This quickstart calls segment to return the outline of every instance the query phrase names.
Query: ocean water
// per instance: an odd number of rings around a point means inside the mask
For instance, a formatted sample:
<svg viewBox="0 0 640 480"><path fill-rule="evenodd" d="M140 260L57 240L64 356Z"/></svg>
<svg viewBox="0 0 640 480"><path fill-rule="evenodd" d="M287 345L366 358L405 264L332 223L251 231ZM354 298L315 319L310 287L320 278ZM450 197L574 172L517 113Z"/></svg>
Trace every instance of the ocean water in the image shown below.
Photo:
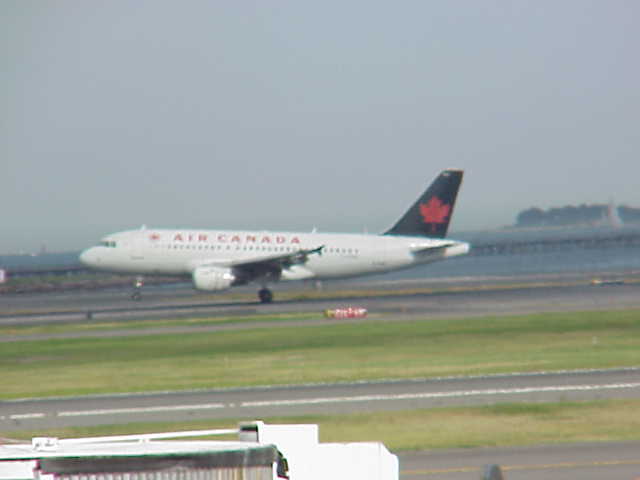
<svg viewBox="0 0 640 480"><path fill-rule="evenodd" d="M544 252L478 256L466 256L453 258L449 260L390 274L402 278L480 277L495 276L514 276L578 274L608 274L624 276L640 272L640 247L617 247L605 249L586 249L578 248Z"/></svg>

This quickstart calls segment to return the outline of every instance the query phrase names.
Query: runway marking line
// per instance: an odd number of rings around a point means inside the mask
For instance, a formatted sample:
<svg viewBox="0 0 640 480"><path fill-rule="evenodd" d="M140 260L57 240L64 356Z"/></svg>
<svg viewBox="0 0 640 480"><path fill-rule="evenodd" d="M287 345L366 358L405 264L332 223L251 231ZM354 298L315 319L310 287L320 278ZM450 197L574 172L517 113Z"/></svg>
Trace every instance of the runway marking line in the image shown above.
<svg viewBox="0 0 640 480"><path fill-rule="evenodd" d="M56 413L58 417L70 417L81 416L104 415L126 414L135 413L144 413L163 412L174 411L197 410L201 410L225 408L225 405L220 403L214 403L210 404L188 405L176 405L149 407L137 407L114 409L85 410L83 411L65 411Z"/></svg>
<svg viewBox="0 0 640 480"><path fill-rule="evenodd" d="M491 389L459 391L404 394L374 395L367 395L347 397L324 397L305 399L242 402L241 407L287 406L313 404L332 403L401 400L426 399L462 397L485 395L499 395L556 392L627 389L640 387L640 383L620 383L618 384L561 386L529 387L502 389Z"/></svg>
<svg viewBox="0 0 640 480"><path fill-rule="evenodd" d="M598 467L623 466L640 465L640 460L630 460L626 461L618 460L610 461L598 461L582 463L576 462L571 462L551 464L527 465L512 465L500 466L502 471L523 471L536 470L559 469ZM470 467L458 467L442 469L406 470L401 470L400 474L403 476L418 475L433 475L455 473L466 473L479 471L482 467L480 466Z"/></svg>
<svg viewBox="0 0 640 480"><path fill-rule="evenodd" d="M28 419L43 418L47 415L44 413L27 413L25 414L14 414L7 417L11 420L19 420ZM2 417L3 419L6 417Z"/></svg>

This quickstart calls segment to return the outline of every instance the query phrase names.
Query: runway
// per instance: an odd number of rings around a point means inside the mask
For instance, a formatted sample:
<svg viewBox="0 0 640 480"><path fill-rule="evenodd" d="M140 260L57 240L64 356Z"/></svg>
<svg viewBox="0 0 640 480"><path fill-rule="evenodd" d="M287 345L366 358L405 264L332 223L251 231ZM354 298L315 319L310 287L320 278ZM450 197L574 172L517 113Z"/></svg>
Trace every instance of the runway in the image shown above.
<svg viewBox="0 0 640 480"><path fill-rule="evenodd" d="M437 284L421 281L361 282L348 284L349 296L344 296L344 283L329 284L319 295L310 287L283 285L283 294L295 294L300 298L280 300L267 305L251 300L253 289L244 286L234 296L195 293L190 287L184 285L148 288L142 302L129 301L127 290L84 291L52 294L0 295L0 326L61 324L108 320L112 322L126 322L134 320L223 316L240 316L291 313L321 313L326 309L355 305L367 308L373 314L402 317L417 314L436 318L518 314L552 311L601 310L640 308L640 283L630 282L622 284L592 286L587 277L553 278L530 277L514 283L501 279L480 283L476 281ZM379 294L370 295L371 289Z"/></svg>
<svg viewBox="0 0 640 480"><path fill-rule="evenodd" d="M136 422L182 421L204 419L230 419L354 413L459 406L482 405L509 402L544 402L590 400L606 398L640 398L640 368L501 375L412 380L293 386L270 386L255 388L128 394L0 402L0 430L40 429L107 424L124 424Z"/></svg>

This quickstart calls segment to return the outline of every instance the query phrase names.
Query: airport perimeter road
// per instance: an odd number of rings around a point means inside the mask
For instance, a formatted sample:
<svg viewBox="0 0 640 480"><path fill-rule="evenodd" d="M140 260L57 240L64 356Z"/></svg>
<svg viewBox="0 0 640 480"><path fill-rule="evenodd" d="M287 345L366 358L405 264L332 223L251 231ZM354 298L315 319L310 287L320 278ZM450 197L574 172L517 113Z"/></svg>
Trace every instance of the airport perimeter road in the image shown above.
<svg viewBox="0 0 640 480"><path fill-rule="evenodd" d="M14 430L26 429L33 430L70 426L207 419L249 419L276 416L294 416L386 411L461 405L481 405L505 402L540 402L586 400L609 398L640 398L640 368L556 373L522 374L438 379L299 386L290 386L149 394L115 395L88 397L0 402L0 430L6 435Z"/></svg>
<svg viewBox="0 0 640 480"><path fill-rule="evenodd" d="M640 442L627 442L623 443L600 443L518 447L506 448L480 448L406 453L400 455L400 480L478 480L485 465L494 464L500 465L505 480L538 480L542 479L571 480L636 479L640 478Z"/></svg>

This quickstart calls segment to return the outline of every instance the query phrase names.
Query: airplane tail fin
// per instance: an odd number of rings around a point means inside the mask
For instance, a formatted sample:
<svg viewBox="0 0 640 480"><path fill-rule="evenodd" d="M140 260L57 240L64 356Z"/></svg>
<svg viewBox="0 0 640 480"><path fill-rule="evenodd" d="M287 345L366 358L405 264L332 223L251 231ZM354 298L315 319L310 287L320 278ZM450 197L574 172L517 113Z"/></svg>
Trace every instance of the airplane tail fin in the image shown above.
<svg viewBox="0 0 640 480"><path fill-rule="evenodd" d="M422 236L444 238L446 235L463 175L463 170L444 170L440 174L404 215L385 235Z"/></svg>

